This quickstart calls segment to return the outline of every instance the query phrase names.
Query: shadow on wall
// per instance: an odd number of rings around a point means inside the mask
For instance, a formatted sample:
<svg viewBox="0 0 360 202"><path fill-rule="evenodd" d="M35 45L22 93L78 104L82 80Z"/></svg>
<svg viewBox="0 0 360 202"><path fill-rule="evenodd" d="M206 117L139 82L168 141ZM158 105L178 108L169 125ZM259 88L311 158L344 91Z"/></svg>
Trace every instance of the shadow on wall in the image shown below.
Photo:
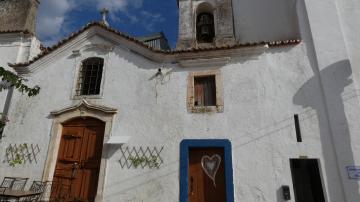
<svg viewBox="0 0 360 202"><path fill-rule="evenodd" d="M344 109L344 103L341 95L343 92L345 87L352 83L350 77L352 73L349 61L347 60L342 60L331 65L318 72L313 65L314 76L307 81L298 91L293 98L294 104L303 106L304 107L310 107L316 111L319 122L320 132L320 137L324 158L324 162L320 162L325 169L328 189L323 191L328 191L328 195L332 201L344 200L344 197L341 197L339 192L344 191L354 194L352 197L359 198L359 187L357 183L349 184L342 188L341 174L345 181L347 180L345 166L348 165L354 165L354 157L351 148L351 140L348 123ZM321 85L320 82L322 82L324 89L321 89ZM326 103L324 99L324 92L326 97ZM327 102L327 109L325 105ZM322 80L320 81L320 76Z"/></svg>

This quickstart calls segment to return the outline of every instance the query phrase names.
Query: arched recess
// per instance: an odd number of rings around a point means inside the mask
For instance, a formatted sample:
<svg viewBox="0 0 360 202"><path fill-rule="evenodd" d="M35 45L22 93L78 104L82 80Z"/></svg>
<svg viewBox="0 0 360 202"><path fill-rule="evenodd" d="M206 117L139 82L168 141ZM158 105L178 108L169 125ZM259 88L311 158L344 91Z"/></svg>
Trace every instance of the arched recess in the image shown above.
<svg viewBox="0 0 360 202"><path fill-rule="evenodd" d="M52 181L57 161L58 154L61 138L63 128L63 124L73 119L79 118L83 118L85 119L89 117L95 119L97 119L105 123L104 135L104 139L103 144L108 141L110 137L113 121L118 110L112 108L99 105L95 105L90 103L84 99L79 102L79 104L75 105L56 111L50 113L53 119L53 122L51 130L50 139L45 166L44 168L42 180L45 181ZM104 187L106 166L106 146L104 145L103 147L98 180L98 185L97 190L96 201L102 201Z"/></svg>
<svg viewBox="0 0 360 202"><path fill-rule="evenodd" d="M207 2L203 2L198 5L196 10L195 27L196 39L197 43L210 43L214 42L216 34L216 20L215 22L216 16L216 12L215 14L213 5Z"/></svg>

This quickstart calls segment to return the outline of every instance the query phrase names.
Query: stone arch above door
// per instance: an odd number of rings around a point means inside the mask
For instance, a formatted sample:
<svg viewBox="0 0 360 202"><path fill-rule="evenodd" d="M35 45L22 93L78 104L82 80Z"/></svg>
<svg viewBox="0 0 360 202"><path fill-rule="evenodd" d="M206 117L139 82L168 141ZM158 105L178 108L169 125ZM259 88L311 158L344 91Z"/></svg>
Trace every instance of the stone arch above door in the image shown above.
<svg viewBox="0 0 360 202"><path fill-rule="evenodd" d="M60 110L59 110L51 112L50 113L55 119L59 119L59 118L64 121L68 120L69 118L80 117L88 116L100 119L101 120L106 122L106 120L103 120L109 117L113 117L117 112L117 109L108 107L101 105L97 105L89 103L87 100L83 99L77 104Z"/></svg>
<svg viewBox="0 0 360 202"><path fill-rule="evenodd" d="M118 110L107 106L93 104L84 99L77 104L58 110L49 113L52 119L53 117L53 124L52 124L50 140L48 148L47 157L43 173L43 181L52 181L53 176L56 164L63 126L62 124L69 120L81 117L85 119L88 117L97 119L102 121L105 123L104 138L104 145L110 137L113 121ZM103 147L102 156L98 184L97 192L96 201L102 201L102 196L104 185L106 165L106 146Z"/></svg>

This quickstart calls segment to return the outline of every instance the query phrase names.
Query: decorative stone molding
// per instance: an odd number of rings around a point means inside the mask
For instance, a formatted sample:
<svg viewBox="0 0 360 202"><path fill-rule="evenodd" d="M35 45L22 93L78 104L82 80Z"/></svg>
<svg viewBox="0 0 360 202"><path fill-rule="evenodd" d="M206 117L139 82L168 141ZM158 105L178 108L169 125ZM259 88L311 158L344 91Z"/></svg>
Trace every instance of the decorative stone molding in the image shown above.
<svg viewBox="0 0 360 202"><path fill-rule="evenodd" d="M223 47L222 51L207 51L192 53L185 54L181 54L177 55L176 61L180 63L183 60L194 60L194 58L207 60L215 58L224 58L241 57L245 56L250 57L256 57L262 54L267 50L270 48L267 44L259 44L259 45L244 47L240 49L228 49L225 47ZM221 47L218 48L221 49Z"/></svg>
<svg viewBox="0 0 360 202"><path fill-rule="evenodd" d="M112 108L100 105L96 105L88 102L87 100L83 99L78 104L60 110L54 111L50 113L53 117L53 121L50 140L44 172L42 177L43 181L52 181L56 165L58 153L63 127L63 123L69 120L80 117L90 117L98 119L104 122L105 124L103 148L99 174L98 183L97 193L95 201L103 201L103 194L105 181L106 167L106 154L107 152L105 144L109 141L111 134L112 127L115 115L117 113L117 109Z"/></svg>
<svg viewBox="0 0 360 202"><path fill-rule="evenodd" d="M73 100L92 99L101 99L103 98L105 79L106 81L106 73L108 65L110 54L109 56L110 51L115 47L111 44L107 44L104 40L104 43L94 43L88 44L79 49L78 48L79 53L78 57L75 58L74 65L74 77L71 97ZM103 59L102 76L101 74L100 90L99 94L89 95L78 95L76 92L78 88L78 84L81 70L82 67L83 69L83 62L90 58L96 58Z"/></svg>
<svg viewBox="0 0 360 202"><path fill-rule="evenodd" d="M80 116L86 109L90 110L93 110L101 112L107 114L113 114L117 113L117 109L112 108L99 105L92 104L87 101L84 99L82 99L80 103L76 105L72 106L56 111L54 111L50 113L51 115L56 116L72 111L76 110L80 111Z"/></svg>
<svg viewBox="0 0 360 202"><path fill-rule="evenodd" d="M221 72L218 68L217 70L212 70L198 71L189 73L188 77L187 96L187 109L189 113L208 113L215 112L220 113L224 111L223 89L222 81ZM195 106L194 101L194 77L203 76L211 76L209 75L213 75L215 76L216 96L216 106Z"/></svg>
<svg viewBox="0 0 360 202"><path fill-rule="evenodd" d="M114 45L110 44L104 44L96 43L94 44L90 44L86 45L82 48L83 50L96 49L103 50L101 51L107 52L114 51L112 50L116 47Z"/></svg>
<svg viewBox="0 0 360 202"><path fill-rule="evenodd" d="M228 37L216 37L215 40L215 45L217 46L232 45L236 43L235 38L232 36Z"/></svg>
<svg viewBox="0 0 360 202"><path fill-rule="evenodd" d="M204 67L219 66L223 66L230 62L231 58L229 57L223 57L221 58L217 58L201 59L183 60L179 61L180 66L185 67Z"/></svg>

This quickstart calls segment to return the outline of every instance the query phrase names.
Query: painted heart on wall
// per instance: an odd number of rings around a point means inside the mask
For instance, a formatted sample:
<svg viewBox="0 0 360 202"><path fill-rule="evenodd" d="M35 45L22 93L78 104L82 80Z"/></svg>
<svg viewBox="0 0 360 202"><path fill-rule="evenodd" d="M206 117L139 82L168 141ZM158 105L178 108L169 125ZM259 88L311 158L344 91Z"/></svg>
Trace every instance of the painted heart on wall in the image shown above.
<svg viewBox="0 0 360 202"><path fill-rule="evenodd" d="M221 160L221 156L217 154L215 154L210 157L208 155L204 155L201 159L201 164L204 171L210 179L212 179L215 187L216 185L215 181L216 175L216 174L220 166Z"/></svg>

